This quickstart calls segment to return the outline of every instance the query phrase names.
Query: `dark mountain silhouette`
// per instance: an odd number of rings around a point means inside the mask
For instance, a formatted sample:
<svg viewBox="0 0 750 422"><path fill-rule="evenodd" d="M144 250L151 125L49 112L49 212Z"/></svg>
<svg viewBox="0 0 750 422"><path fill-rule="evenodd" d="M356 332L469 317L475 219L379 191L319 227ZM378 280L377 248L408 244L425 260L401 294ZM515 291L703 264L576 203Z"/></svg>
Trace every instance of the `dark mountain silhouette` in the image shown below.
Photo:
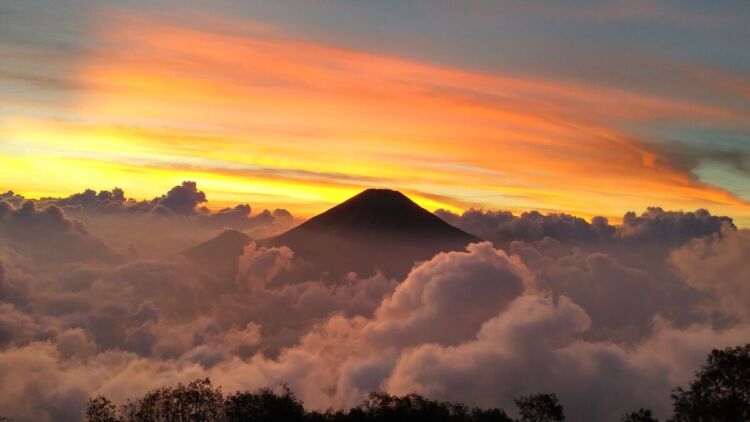
<svg viewBox="0 0 750 422"><path fill-rule="evenodd" d="M233 276L236 272L239 257L243 255L244 249L252 240L249 236L241 232L234 230L224 230L220 235L181 252L181 254L198 267L208 272L214 272L223 275Z"/></svg>
<svg viewBox="0 0 750 422"><path fill-rule="evenodd" d="M445 222L437 216L421 207L398 191L382 189L368 189L323 213L276 237L265 240L265 244L276 246L287 246L293 250L298 261L298 271L306 275L325 274L335 277L354 271L361 275L370 275L377 269L389 276L401 278L406 275L416 261L425 260L442 251L462 250L466 245L479 239Z"/></svg>
<svg viewBox="0 0 750 422"><path fill-rule="evenodd" d="M323 277L334 280L349 272L355 272L362 276L368 276L379 270L389 277L403 278L417 261L425 260L442 251L464 250L465 245L481 240L453 226L418 205L398 191L382 189L368 189L329 210L278 236L258 241L259 246L287 246L295 252L294 269L286 274L281 281L301 281ZM185 257L202 269L223 274L236 274L237 261L244 248L251 240L246 234L232 230L227 230L217 237L182 252Z"/></svg>

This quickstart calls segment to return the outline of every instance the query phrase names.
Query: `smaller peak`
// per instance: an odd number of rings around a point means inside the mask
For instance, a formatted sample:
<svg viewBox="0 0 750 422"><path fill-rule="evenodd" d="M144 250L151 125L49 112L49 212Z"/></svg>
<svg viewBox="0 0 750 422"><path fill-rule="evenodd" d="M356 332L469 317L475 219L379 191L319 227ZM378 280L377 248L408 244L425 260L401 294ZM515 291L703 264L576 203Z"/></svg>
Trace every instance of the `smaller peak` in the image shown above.
<svg viewBox="0 0 750 422"><path fill-rule="evenodd" d="M240 236L245 237L247 236L243 233L237 230L231 229L226 229L216 237L221 237Z"/></svg>
<svg viewBox="0 0 750 422"><path fill-rule="evenodd" d="M249 236L239 231L231 229L227 229L211 240L218 241L244 241L249 240Z"/></svg>

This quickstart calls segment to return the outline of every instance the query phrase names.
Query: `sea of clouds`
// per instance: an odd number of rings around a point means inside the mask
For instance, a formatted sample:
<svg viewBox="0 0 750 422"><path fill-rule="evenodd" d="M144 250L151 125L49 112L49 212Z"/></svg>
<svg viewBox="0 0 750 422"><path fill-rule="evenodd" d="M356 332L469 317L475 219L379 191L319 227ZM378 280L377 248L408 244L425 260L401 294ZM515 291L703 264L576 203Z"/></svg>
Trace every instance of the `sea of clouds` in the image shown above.
<svg viewBox="0 0 750 422"><path fill-rule="evenodd" d="M10 192L0 196L0 415L20 421L80 421L88 396L103 394L119 404L152 388L207 376L226 391L287 384L311 408L356 406L370 391L383 390L396 394L415 392L435 398L512 410L514 397L535 392L557 392L570 420L617 420L624 412L647 406L661 418L669 413L671 388L689 381L709 350L750 342L750 230L736 228L730 219L704 211L674 212L652 207L641 214L627 213L619 226L597 217L590 222L572 216L471 210L460 215L438 210L440 218L484 239L458 252L441 253L416 265L403 280L394 280L377 273L349 275L334 283L312 279L280 284L276 278L295 267L294 250L248 244L233 277L216 275L177 253L230 227L259 239L290 228L294 219L285 209L252 214L248 205L212 212L200 206L207 198L193 183L187 182L150 201L129 200L120 189L29 201Z"/></svg>

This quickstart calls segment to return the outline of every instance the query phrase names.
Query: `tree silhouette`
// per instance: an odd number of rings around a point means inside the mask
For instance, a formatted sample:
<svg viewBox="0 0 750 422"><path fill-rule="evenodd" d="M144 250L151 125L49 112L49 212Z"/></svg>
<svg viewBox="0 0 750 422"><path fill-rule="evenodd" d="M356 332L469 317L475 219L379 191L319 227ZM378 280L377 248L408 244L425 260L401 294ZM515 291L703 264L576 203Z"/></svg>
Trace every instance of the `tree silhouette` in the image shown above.
<svg viewBox="0 0 750 422"><path fill-rule="evenodd" d="M164 387L150 391L143 397L135 401L129 401L123 408L123 419L128 422L211 422L224 420L224 399L220 388L213 389L209 378L195 380L188 385L178 384L176 388Z"/></svg>
<svg viewBox="0 0 750 422"><path fill-rule="evenodd" d="M85 414L87 421L94 422L120 422L123 420L118 416L116 406L110 402L107 398L101 395L99 395L93 398L89 398ZM0 422L3 422L1 418Z"/></svg>
<svg viewBox="0 0 750 422"><path fill-rule="evenodd" d="M519 410L521 417L520 422L556 422L565 420L563 406L559 403L555 394L545 393L538 393L516 398L515 402Z"/></svg>
<svg viewBox="0 0 750 422"><path fill-rule="evenodd" d="M620 421L623 422L658 422L658 419L654 418L652 414L651 410L642 408L637 411L631 412L623 416Z"/></svg>
<svg viewBox="0 0 750 422"><path fill-rule="evenodd" d="M672 395L674 416L671 421L678 422L701 422L705 421L728 422L745 422L750 421L750 343L746 345L722 350L713 350L709 355L706 363L696 375L695 380L685 389L679 387L674 390Z"/></svg>
<svg viewBox="0 0 750 422"><path fill-rule="evenodd" d="M281 394L276 394L269 388L260 389L253 393L249 392L238 392L227 397L224 402L225 420L229 422L262 422L285 421L293 422L305 420L305 410L302 403L287 386L283 385Z"/></svg>
<svg viewBox="0 0 750 422"><path fill-rule="evenodd" d="M89 399L85 419L90 422L268 422L276 421L293 422L423 422L513 422L502 409L470 409L462 404L434 401L416 394L393 396L383 392L371 393L361 405L348 410L328 411L323 413L305 410L302 403L285 384L279 394L265 387L254 392L239 391L224 398L220 388L214 388L208 379L199 379L185 386L181 384L174 388L164 387L153 390L135 401L130 401L119 410L105 397L99 396Z"/></svg>

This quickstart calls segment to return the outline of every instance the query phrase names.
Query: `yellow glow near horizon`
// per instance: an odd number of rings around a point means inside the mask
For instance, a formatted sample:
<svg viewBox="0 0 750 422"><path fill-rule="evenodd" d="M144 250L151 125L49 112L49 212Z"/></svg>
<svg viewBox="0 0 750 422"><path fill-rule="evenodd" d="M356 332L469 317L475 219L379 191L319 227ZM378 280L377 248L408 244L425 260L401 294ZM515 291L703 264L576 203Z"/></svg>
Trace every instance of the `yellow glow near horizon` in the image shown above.
<svg viewBox="0 0 750 422"><path fill-rule="evenodd" d="M81 87L63 109L67 118L0 116L0 184L28 196L67 195L86 188L107 189L117 186L139 200L157 196L184 180L193 180L207 193L212 209L245 201L256 209L284 207L306 218L371 186L401 189L427 208L457 211L471 207L559 211L587 217L600 214L618 219L626 210L640 210L651 205L682 209L706 208L744 220L750 218L748 204L725 190L696 181L688 172L673 165L624 128L628 125L665 119L701 119L707 121L737 121L732 111L610 89L506 75L486 75L288 39L271 29L227 21L226 26L243 30L223 31L219 27L167 23L123 13L113 24L91 34L111 46L84 59L74 72Z"/></svg>

